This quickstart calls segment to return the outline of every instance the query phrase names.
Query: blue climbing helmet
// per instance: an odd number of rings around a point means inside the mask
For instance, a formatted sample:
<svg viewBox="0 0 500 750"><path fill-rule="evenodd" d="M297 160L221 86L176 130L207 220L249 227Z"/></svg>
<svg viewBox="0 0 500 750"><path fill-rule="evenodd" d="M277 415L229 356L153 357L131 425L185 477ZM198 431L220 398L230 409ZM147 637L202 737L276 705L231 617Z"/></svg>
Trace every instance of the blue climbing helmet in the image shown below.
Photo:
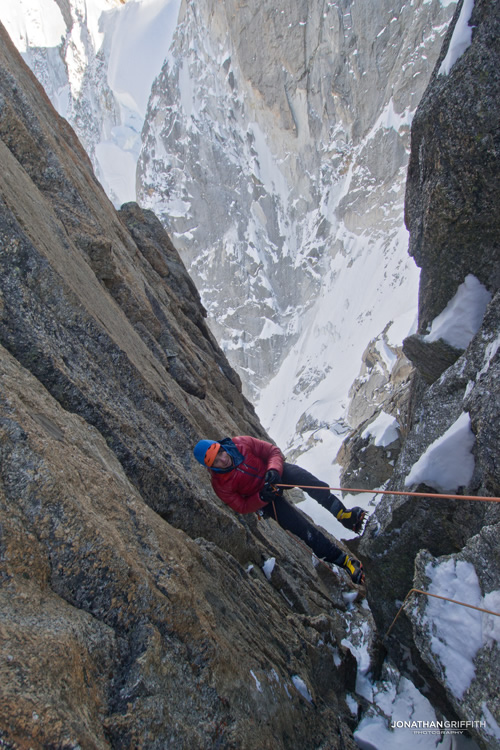
<svg viewBox="0 0 500 750"><path fill-rule="evenodd" d="M210 467L215 459L221 444L213 440L204 439L199 441L195 446L193 452L197 461L204 466Z"/></svg>
<svg viewBox="0 0 500 750"><path fill-rule="evenodd" d="M221 473L226 473L231 471L244 462L244 455L239 451L231 438L222 438L219 442L211 440L201 440L195 446L193 452L197 461L204 466L210 468L212 472ZM222 469L213 467L213 463L221 447L232 458L232 464L228 468Z"/></svg>

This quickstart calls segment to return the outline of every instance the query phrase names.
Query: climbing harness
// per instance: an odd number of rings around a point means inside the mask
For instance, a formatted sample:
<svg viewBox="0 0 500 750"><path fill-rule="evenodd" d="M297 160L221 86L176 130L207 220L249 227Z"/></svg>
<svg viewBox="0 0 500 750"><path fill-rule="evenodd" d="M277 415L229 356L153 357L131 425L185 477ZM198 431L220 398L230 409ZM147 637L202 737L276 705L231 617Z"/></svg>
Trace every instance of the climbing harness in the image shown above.
<svg viewBox="0 0 500 750"><path fill-rule="evenodd" d="M349 493L361 493L378 494L397 495L423 497L437 499L443 498L464 500L483 501L500 502L500 497L479 496L433 493L388 490L370 489L336 487L314 486L310 486L291 484L276 484L277 487L287 488L312 489L330 491L337 491Z"/></svg>
<svg viewBox="0 0 500 750"><path fill-rule="evenodd" d="M455 604L480 611L484 613L500 617L500 613L495 612L482 608L435 594L421 590L413 587L407 594L402 604L389 628L385 634L384 638L388 637L398 618L410 597L413 593L417 593L436 598L451 602Z"/></svg>

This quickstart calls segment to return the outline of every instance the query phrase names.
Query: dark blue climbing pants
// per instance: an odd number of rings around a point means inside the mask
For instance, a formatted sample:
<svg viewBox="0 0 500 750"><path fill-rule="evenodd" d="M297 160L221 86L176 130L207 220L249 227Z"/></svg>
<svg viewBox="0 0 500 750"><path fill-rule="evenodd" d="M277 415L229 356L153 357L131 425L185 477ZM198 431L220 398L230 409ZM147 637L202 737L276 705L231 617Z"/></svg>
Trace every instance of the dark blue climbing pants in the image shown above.
<svg viewBox="0 0 500 750"><path fill-rule="evenodd" d="M278 497L263 509L264 516L274 518L281 527L291 532L308 545L317 557L336 564L342 564L345 554L303 513L284 497ZM327 489L314 489L318 487L329 487L326 483L319 480L307 471L296 465L285 463L280 483L295 485L303 485L314 488L305 491L328 509L337 498L329 493Z"/></svg>

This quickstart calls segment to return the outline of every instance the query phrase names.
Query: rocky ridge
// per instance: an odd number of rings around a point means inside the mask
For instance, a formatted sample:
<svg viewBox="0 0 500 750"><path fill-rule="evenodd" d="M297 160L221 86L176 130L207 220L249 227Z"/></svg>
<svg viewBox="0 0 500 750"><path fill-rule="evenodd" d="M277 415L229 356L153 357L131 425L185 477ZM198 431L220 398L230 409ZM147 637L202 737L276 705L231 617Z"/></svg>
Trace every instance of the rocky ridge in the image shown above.
<svg viewBox="0 0 500 750"><path fill-rule="evenodd" d="M237 517L214 499L205 471L194 461L191 448L198 438L245 432L266 437L235 375L208 328L199 297L166 233L155 216L131 203L116 213L94 176L89 160L68 124L57 113L1 28L0 63L0 384L0 743L4 748L216 747L257 749L295 746L354 749L352 731L356 718L346 704L346 692L354 688L356 662L342 641L346 634L344 579L313 567L310 556L272 523ZM260 566L273 555L277 563L269 581Z"/></svg>

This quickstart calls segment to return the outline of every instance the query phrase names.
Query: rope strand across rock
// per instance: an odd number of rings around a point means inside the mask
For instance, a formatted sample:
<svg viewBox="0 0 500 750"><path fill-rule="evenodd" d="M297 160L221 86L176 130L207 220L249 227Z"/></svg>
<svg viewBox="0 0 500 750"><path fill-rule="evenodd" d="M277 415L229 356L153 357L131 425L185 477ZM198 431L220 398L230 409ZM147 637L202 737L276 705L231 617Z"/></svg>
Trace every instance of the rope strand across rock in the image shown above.
<svg viewBox="0 0 500 750"><path fill-rule="evenodd" d="M446 597L421 590L413 587L407 594L393 621L385 634L384 638L387 638L406 604L409 598L413 593L417 593L443 600L488 614L500 617L500 613L495 612Z"/></svg>
<svg viewBox="0 0 500 750"><path fill-rule="evenodd" d="M454 499L480 501L500 502L500 497L463 495L436 493L431 493L404 491L369 489L353 488L335 487L320 487L316 486L312 489L322 489L326 491L337 491L349 493L363 493L376 494L397 495L421 497L427 497L437 499ZM276 484L275 486L285 489L295 487L301 489L309 489L313 488L303 485L294 485Z"/></svg>

